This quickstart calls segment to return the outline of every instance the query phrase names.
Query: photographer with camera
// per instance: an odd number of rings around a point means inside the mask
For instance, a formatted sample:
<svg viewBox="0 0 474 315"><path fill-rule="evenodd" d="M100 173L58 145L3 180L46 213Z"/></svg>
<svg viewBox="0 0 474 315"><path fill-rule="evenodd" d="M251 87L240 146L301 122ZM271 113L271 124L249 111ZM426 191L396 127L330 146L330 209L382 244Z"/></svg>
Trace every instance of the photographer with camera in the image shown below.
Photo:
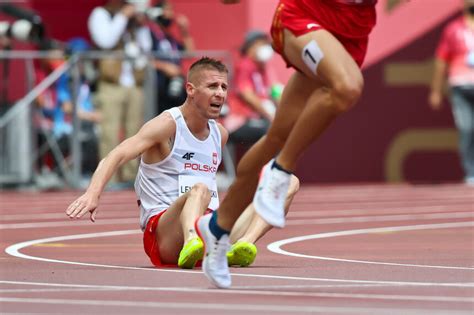
<svg viewBox="0 0 474 315"><path fill-rule="evenodd" d="M144 100L143 84L145 75L146 59L145 54L151 50L152 42L149 29L146 25L146 18L144 14L137 11L137 6L130 3L135 1L113 0L107 0L104 6L96 7L89 16L88 26L91 37L97 48L104 50L125 53L126 59L112 58L104 58L99 61L99 78L96 97L96 105L103 115L100 126L100 142L99 146L100 158L104 157L116 146L120 143L122 133L124 138L128 138L139 130L143 122ZM138 165L136 161L132 161L122 167L111 182L117 188L127 187L132 185Z"/></svg>
<svg viewBox="0 0 474 315"><path fill-rule="evenodd" d="M157 75L157 111L160 113L167 109L181 105L186 98L184 74L181 65L181 53L194 50L194 42L189 32L189 22L186 16L182 15L175 15L172 5L168 0L160 0L147 13L148 17L155 22L150 25L153 41L153 49L158 55L154 63ZM182 40L177 40L172 31L172 26L175 22Z"/></svg>

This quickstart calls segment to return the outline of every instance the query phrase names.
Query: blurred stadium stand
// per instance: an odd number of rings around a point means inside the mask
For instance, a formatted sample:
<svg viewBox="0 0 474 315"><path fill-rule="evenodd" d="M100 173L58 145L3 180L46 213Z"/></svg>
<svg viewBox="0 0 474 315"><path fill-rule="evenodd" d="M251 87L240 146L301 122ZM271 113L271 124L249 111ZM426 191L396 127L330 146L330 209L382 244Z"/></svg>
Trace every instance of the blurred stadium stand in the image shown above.
<svg viewBox="0 0 474 315"><path fill-rule="evenodd" d="M325 183L389 181L433 182L461 181L462 173L456 149L456 135L449 106L445 106L441 112L432 112L427 104L428 87L431 77L433 53L442 28L450 19L461 12L462 1L430 0L430 6L424 1L378 0L378 23L372 35L364 70L365 88L362 98L355 108L335 122L316 144L310 147L300 162L297 174L304 183L313 182ZM187 15L192 25L191 31L199 51L229 51L236 57L240 40L248 29L268 29L277 0L242 1L241 5L225 6L218 0L172 0L176 12ZM91 0L73 3L60 0L24 0L20 4L35 10L42 18L49 36L63 41L76 36L88 36L86 26L87 16L94 6L101 4L101 0ZM25 67L15 61L10 66L14 69L9 78L7 102L12 104L25 96ZM282 82L286 81L290 72L279 58L274 58L273 63ZM29 48L24 44L20 44L20 48ZM1 15L0 20L9 18ZM1 84L5 77L0 77ZM238 23L228 21L243 21Z"/></svg>

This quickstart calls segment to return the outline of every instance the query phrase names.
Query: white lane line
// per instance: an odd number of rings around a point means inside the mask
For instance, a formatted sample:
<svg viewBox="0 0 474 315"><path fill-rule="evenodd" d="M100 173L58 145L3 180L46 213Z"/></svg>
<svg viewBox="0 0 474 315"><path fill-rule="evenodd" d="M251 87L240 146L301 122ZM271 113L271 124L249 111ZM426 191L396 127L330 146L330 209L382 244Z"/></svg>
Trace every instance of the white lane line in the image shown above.
<svg viewBox="0 0 474 315"><path fill-rule="evenodd" d="M320 313L324 314L333 313L356 314L396 314L393 309L354 307L306 306L287 305L271 304L273 305L257 304L223 304L206 302L206 303L161 302L102 300L57 299L25 298L14 298L0 297L0 302L20 303L41 304L68 305L97 306L101 307L106 306L111 306L141 308L172 309L208 310L237 311L244 311L253 314L264 311L265 312L307 313ZM471 313L467 311L450 311L446 313L447 310L432 310L428 311L421 309L407 309L403 308L403 314L412 315L428 314L453 315L465 315Z"/></svg>
<svg viewBox="0 0 474 315"><path fill-rule="evenodd" d="M422 220L439 219L455 219L474 218L474 212L452 212L450 213L439 213L417 214L385 215L364 216L356 217L335 217L315 219L305 219L301 220L288 218L287 225L322 225L331 224L354 223L379 222L396 221ZM89 220L71 220L65 217L63 221L36 222L20 223L16 223L0 224L0 230L13 229L27 229L51 227L100 225L125 224L138 224L138 219L129 217L127 218L118 218L102 220L98 220L92 224Z"/></svg>
<svg viewBox="0 0 474 315"><path fill-rule="evenodd" d="M0 293L41 293L62 292L81 292L102 291L112 291L112 289L94 289L86 288L82 289L78 288L72 288L64 289L66 288L62 288L58 289L0 289ZM118 291L122 291L120 290L115 290Z"/></svg>
<svg viewBox="0 0 474 315"><path fill-rule="evenodd" d="M0 230L13 229L28 229L39 228L52 227L75 226L85 226L102 225L125 224L134 224L138 225L138 219L134 218L111 219L99 220L93 223L88 220L89 219L79 221L79 220L65 218L64 221L39 222L35 223L18 223L4 224L0 224Z"/></svg>
<svg viewBox="0 0 474 315"><path fill-rule="evenodd" d="M346 259L328 257L311 255L300 254L283 250L281 247L288 244L315 239L331 238L336 237L365 234L406 231L419 230L470 227L474 226L474 222L457 222L453 223L448 223L430 224L406 226L385 227L350 230L331 232L295 237L274 242L268 245L267 249L275 253L294 257L315 259L333 261L354 263L371 264L396 266L428 268L466 270L474 270L474 268L470 267L442 266L408 264L385 262L370 261Z"/></svg>
<svg viewBox="0 0 474 315"><path fill-rule="evenodd" d="M57 287L62 289L79 289L100 290L137 290L164 291L187 292L205 292L210 291L214 292L214 289L209 289L185 287L154 287L132 286L101 285L85 284L71 284L43 282L12 281L4 280L0 280L0 284L7 285L37 286L44 287ZM264 288L268 289L285 288L299 289L304 288L341 288L364 287L376 287L399 286L401 285L374 284L325 284L321 285L288 285L266 286L236 286L229 290L224 290L227 292L234 290L238 290L237 292L245 292L240 290L243 289L247 290L256 289L260 289ZM278 293L286 294L287 292L279 291ZM265 291L256 291L259 292L264 292L261 294L265 294ZM296 292L288 292L289 294L293 294ZM271 295L275 292L271 291Z"/></svg>
<svg viewBox="0 0 474 315"><path fill-rule="evenodd" d="M12 256L20 258L46 262L94 267L133 270L138 270L158 272L178 273L201 274L201 271L174 269L162 269L150 267L139 267L101 264L79 262L45 258L27 255L19 251L22 249L31 246L52 242L60 242L69 240L84 239L88 238L118 236L141 233L141 230L124 230L120 231L104 232L81 234L71 235L47 238L27 241L11 245L5 249L6 253ZM305 281L322 281L331 282L354 283L379 284L413 286L432 286L455 287L474 287L474 283L463 283L417 282L395 281L358 280L336 279L308 277L288 276L253 274L246 274L232 273L232 276L243 277L290 280Z"/></svg>
<svg viewBox="0 0 474 315"><path fill-rule="evenodd" d="M474 218L474 212L453 212L449 213L442 213L420 214L413 214L391 215L383 215L365 216L355 217L323 218L316 219L288 220L286 225L322 225L329 224L352 223L357 223L397 221L423 220L440 219L455 219Z"/></svg>
<svg viewBox="0 0 474 315"><path fill-rule="evenodd" d="M0 292L17 292L35 290L101 290L124 291L162 291L185 292L214 292L214 289L192 288L185 287L181 288L177 287L153 287L131 286L93 285L95 284L71 284L61 283L39 282L13 281L0 280L0 284L7 285L37 286L44 287L54 287L59 289L0 289ZM373 284L358 284L333 284L299 285L256 286L236 286L229 290L225 290L227 293L235 290L237 294L244 294L271 295L275 295L274 288L284 289L309 289L328 288L332 289L341 288L362 288L385 287L393 287L401 285ZM276 294L287 295L300 295L301 292L291 292L280 291ZM310 292L303 292L303 294L313 294ZM262 289L267 289L273 291L262 291ZM254 292L251 290L258 290L259 290Z"/></svg>
<svg viewBox="0 0 474 315"><path fill-rule="evenodd" d="M358 215L363 215L367 216L372 215L381 215L400 214L398 215L409 214L434 213L447 213L464 212L468 211L472 213L465 205L452 206L451 204L448 212L445 205L429 206L413 206L398 207L377 207L371 208L363 207L359 208L351 207L347 209L336 208L332 210L327 209L323 210L316 209L310 210L289 211L287 218L312 217L345 217L343 216L352 217ZM460 208L454 211L453 208Z"/></svg>
<svg viewBox="0 0 474 315"><path fill-rule="evenodd" d="M473 203L450 205L449 211L446 211L446 205L437 205L427 206L426 204L418 205L411 204L403 206L398 205L392 206L381 206L377 205L370 208L366 206L358 208L352 204L345 209L339 206L333 209L328 209L289 211L288 218L307 217L338 217L346 215L353 216L360 215L400 214L407 213L411 214L422 213L452 213L461 211L464 212L471 210L471 214L474 209ZM66 216L63 209L60 208L53 212L43 212L46 208L51 211L51 207L45 207L43 203L43 206L36 208L28 206L29 213L18 214L13 210L7 210L4 212L14 212L14 214L7 214L5 213L1 215L0 222L17 220L58 219L64 219ZM113 218L130 216L137 211L130 211L124 212L123 204L113 205L101 205L102 215L105 215L104 218L108 217ZM314 204L308 205L314 208ZM16 205L15 209L19 208ZM321 205L324 208L328 208Z"/></svg>
<svg viewBox="0 0 474 315"><path fill-rule="evenodd" d="M0 218L0 222L11 221L30 221L34 220L35 221L41 219L46 219L69 220L65 212L48 212L46 213L44 212L42 213L15 214L2 214ZM129 213L124 213L122 208L122 211L118 210L106 210L106 214L100 216L99 219L126 218L132 218L137 216L133 216Z"/></svg>
<svg viewBox="0 0 474 315"><path fill-rule="evenodd" d="M115 290L119 289L138 290L136 291L145 290L164 291L187 292L205 292L209 291L216 292L231 292L236 289L219 290L202 288L180 287L154 287L132 286L92 285L94 284L71 284L36 282L16 281L0 280L0 284L24 285L31 286L59 287L64 288L79 288L102 289L106 289ZM324 279L308 278L302 280L315 279L322 282L340 282L355 283L348 285L333 285L334 287L349 286L386 286L405 286L407 282L390 282L386 281L383 283L379 283L382 281L368 281L333 279ZM449 287L455 287L459 286L466 287L474 287L474 283L439 283L438 286ZM428 286L434 286L436 283L424 283L416 282L415 285ZM299 287L302 285L291 285L287 287ZM286 287L283 285L278 285L274 288L282 287ZM236 286L237 292L243 292L238 290L240 287ZM244 274L247 276L256 276L251 274ZM296 292L288 292L288 294L293 294ZM310 285L311 288L316 285ZM271 295L275 292L271 291ZM365 282L361 285L360 282ZM255 291L258 292L265 292L263 291ZM298 278L299 281L302 278Z"/></svg>
<svg viewBox="0 0 474 315"><path fill-rule="evenodd" d="M196 293L228 294L233 295L288 296L301 296L308 297L331 298L357 299L392 300L438 302L474 303L474 297L443 296L417 295L381 294L370 294L319 292L307 292L279 291L278 288L287 286L271 286L269 290L263 290L259 289L253 290L246 287L233 287L232 289L220 290L205 288L181 287L155 287L133 286L99 285L66 284L52 283L26 282L6 281L0 281L0 283L9 284L15 284L30 285L46 287L55 287L69 290L88 289L92 291L100 290L121 291L159 291L163 292ZM319 286L311 286L311 288L319 288Z"/></svg>

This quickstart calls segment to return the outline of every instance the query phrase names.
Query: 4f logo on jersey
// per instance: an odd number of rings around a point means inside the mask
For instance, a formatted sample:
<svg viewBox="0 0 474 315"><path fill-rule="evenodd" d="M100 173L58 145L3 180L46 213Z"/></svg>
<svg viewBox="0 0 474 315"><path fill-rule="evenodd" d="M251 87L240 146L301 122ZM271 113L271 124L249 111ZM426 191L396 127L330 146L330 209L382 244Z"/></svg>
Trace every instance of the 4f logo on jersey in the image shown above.
<svg viewBox="0 0 474 315"><path fill-rule="evenodd" d="M195 153L191 152L187 152L189 153L185 153L182 157L183 159L190 160L192 157L193 159L193 157Z"/></svg>

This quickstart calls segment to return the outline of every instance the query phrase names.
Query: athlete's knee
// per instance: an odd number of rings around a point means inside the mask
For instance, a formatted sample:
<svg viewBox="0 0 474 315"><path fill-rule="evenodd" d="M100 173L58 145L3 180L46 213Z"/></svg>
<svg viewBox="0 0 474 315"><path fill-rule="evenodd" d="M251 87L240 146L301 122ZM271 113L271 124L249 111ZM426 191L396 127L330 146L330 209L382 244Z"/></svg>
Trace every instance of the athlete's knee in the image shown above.
<svg viewBox="0 0 474 315"><path fill-rule="evenodd" d="M205 203L209 203L211 199L211 195L209 190L206 184L200 183L196 183L189 192L190 196L197 198L203 202Z"/></svg>
<svg viewBox="0 0 474 315"><path fill-rule="evenodd" d="M356 103L360 97L362 93L363 89L363 81L362 77L356 78L349 76L345 76L334 85L332 89L333 94L332 96L333 100L333 104L338 112L345 112L352 108Z"/></svg>

